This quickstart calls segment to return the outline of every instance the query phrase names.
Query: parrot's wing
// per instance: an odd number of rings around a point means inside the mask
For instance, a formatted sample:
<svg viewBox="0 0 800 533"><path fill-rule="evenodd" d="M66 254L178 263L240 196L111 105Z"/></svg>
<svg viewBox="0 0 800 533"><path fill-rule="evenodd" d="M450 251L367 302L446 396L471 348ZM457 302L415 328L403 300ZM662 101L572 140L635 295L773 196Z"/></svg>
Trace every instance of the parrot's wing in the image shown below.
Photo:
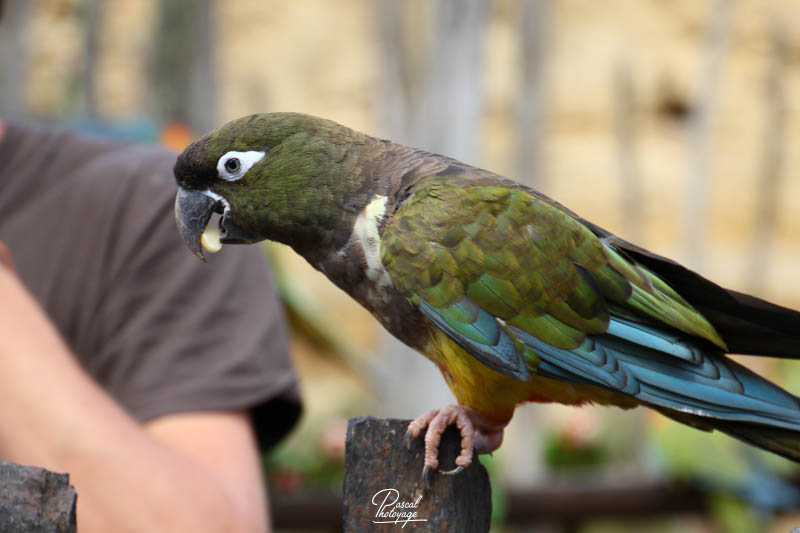
<svg viewBox="0 0 800 533"><path fill-rule="evenodd" d="M396 288L428 313L436 313L452 328L477 342L503 337L489 325L496 322L502 331L514 327L558 348L576 349L588 334L604 334L610 329L612 311L632 323L641 322L641 329L627 328L630 334L647 330L647 324L665 325L723 348L725 344L708 321L660 278L614 250L570 213L524 189L485 185L464 185L464 181L447 176L428 179L395 213L381 235L381 259ZM684 350L666 350L680 358L695 357ZM480 327L489 327L481 334Z"/></svg>
<svg viewBox="0 0 800 533"><path fill-rule="evenodd" d="M526 381L529 371L576 384L592 384L623 393L657 407L727 420L750 421L800 430L799 400L718 354L726 346L710 323L658 276L615 250L571 213L525 189L473 184L446 176L428 178L396 212L382 234L382 261L393 283L434 324L479 361L515 379Z"/></svg>

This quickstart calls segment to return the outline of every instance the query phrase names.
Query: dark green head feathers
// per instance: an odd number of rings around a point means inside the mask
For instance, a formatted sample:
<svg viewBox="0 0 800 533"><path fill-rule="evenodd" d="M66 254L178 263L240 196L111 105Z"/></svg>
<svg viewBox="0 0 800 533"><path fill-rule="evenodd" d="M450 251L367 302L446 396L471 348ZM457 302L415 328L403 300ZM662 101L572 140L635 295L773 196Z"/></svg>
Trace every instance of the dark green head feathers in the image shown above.
<svg viewBox="0 0 800 533"><path fill-rule="evenodd" d="M301 149L313 138L342 137L338 130L348 130L345 127L324 119L297 113L272 113L251 115L234 120L213 131L191 145L178 157L174 170L179 186L190 189L202 190L214 185L218 175L217 166L222 156L229 152L268 152L285 144L300 149L299 157L305 150Z"/></svg>
<svg viewBox="0 0 800 533"><path fill-rule="evenodd" d="M325 240L333 237L320 234L329 233L340 225L344 205L358 183L359 172L355 169L358 158L352 156L354 145L362 145L371 138L331 121L307 115L294 113L256 114L235 120L213 131L187 148L178 158L174 170L179 189L176 205L176 217L181 234L191 249L202 258L200 238L214 210L223 214L220 224L222 243L250 243L265 239L275 240L297 247L320 238Z"/></svg>

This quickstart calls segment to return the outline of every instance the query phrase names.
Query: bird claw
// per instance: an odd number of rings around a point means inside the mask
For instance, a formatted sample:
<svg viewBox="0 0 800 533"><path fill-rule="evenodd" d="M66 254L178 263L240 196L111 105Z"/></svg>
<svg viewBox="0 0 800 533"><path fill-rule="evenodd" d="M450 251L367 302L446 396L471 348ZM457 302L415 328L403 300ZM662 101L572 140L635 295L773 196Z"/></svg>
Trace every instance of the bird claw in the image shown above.
<svg viewBox="0 0 800 533"><path fill-rule="evenodd" d="M412 446L413 440L415 437L412 432L411 429L407 429L406 433L404 438L406 447L409 452L412 451Z"/></svg>
<svg viewBox="0 0 800 533"><path fill-rule="evenodd" d="M443 475L453 476L458 474L462 472L465 468L462 466L457 466L457 467L451 470L446 471L444 470L439 470L439 473Z"/></svg>
<svg viewBox="0 0 800 533"><path fill-rule="evenodd" d="M422 479L425 490L430 488L432 483L432 474L433 470L426 465L423 468Z"/></svg>
<svg viewBox="0 0 800 533"><path fill-rule="evenodd" d="M488 422L468 407L451 405L443 408L430 411L411 422L404 437L406 446L411 452L413 439L417 437L426 427L424 452L425 464L422 477L426 488L430 487L433 473L439 467L438 456L440 440L446 428L452 425L456 425L461 435L461 447L460 454L456 459L456 467L448 471L439 470L440 474L452 476L462 472L472 463L474 451L491 454L501 444L504 424L500 425Z"/></svg>

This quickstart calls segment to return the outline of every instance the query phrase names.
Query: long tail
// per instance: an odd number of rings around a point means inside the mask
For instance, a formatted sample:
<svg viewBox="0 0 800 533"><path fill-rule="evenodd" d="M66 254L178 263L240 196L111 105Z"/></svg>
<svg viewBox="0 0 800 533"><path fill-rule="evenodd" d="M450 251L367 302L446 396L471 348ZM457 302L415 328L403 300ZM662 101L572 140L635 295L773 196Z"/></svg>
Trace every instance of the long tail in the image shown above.
<svg viewBox="0 0 800 533"><path fill-rule="evenodd" d="M800 358L800 312L779 306L755 297L724 288L671 260L653 253L621 239L588 222L593 231L618 250L658 275L707 318L725 341L731 353L747 354L796 359Z"/></svg>
<svg viewBox="0 0 800 533"><path fill-rule="evenodd" d="M715 424L715 428L731 436L782 456L800 463L800 434L795 431L779 428L768 427L756 424L725 422L720 421Z"/></svg>
<svg viewBox="0 0 800 533"><path fill-rule="evenodd" d="M552 346L521 330L508 326L522 342L534 350L540 358L535 372L545 376L582 385L600 386L634 398L640 402L684 423L706 430L717 429L739 439L800 462L800 399L727 357L708 343L671 329L635 322L613 314L608 332L601 335L589 335L577 349L563 349Z"/></svg>
<svg viewBox="0 0 800 533"><path fill-rule="evenodd" d="M800 463L800 433L796 430L781 428L758 423L724 420L694 415L656 407L661 413L680 422L703 430L710 431L715 429L737 439Z"/></svg>
<svg viewBox="0 0 800 533"><path fill-rule="evenodd" d="M658 275L708 319L726 343L730 352L800 360L800 312L779 306L755 297L724 288L671 260L648 251L611 234L599 227L585 221L603 240ZM730 369L736 381L742 384L741 393L744 397L752 397L765 411L751 413L747 420L734 418L721 411L714 400L693 412L692 403L671 406L662 401L645 402L667 415L680 421L707 430L716 429L736 438L796 461L800 463L800 399L738 365L721 355L711 355L711 359L717 360ZM783 414L776 418L774 410L778 405ZM709 399L700 394L701 403ZM690 394L700 393L699 388Z"/></svg>

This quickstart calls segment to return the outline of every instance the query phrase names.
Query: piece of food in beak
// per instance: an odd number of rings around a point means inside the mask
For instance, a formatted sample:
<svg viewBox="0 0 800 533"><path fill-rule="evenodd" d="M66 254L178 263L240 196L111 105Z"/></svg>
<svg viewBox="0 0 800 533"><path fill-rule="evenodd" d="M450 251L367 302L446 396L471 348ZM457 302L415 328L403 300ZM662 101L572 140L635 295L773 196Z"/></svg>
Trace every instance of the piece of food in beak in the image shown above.
<svg viewBox="0 0 800 533"><path fill-rule="evenodd" d="M204 250L209 253L214 254L220 251L222 247L222 244L220 240L220 232L218 228L210 226L201 234L200 242L203 249Z"/></svg>

